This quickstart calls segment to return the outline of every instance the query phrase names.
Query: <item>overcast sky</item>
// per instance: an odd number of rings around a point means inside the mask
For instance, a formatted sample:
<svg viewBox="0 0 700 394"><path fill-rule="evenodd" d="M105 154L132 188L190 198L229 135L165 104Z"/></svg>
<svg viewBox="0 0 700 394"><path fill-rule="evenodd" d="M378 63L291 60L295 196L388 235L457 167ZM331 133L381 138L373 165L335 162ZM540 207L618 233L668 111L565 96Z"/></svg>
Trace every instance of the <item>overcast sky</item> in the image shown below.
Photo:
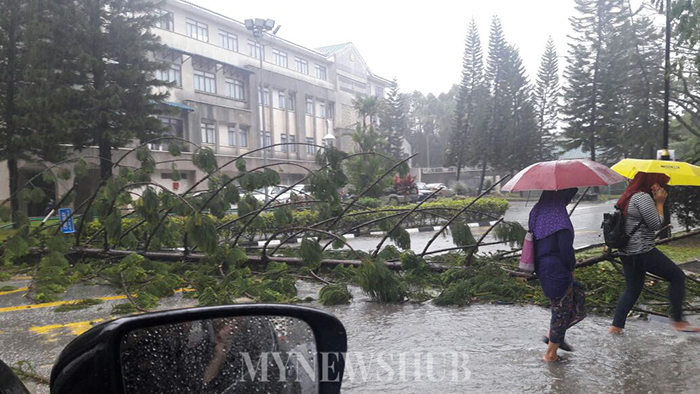
<svg viewBox="0 0 700 394"><path fill-rule="evenodd" d="M485 57L487 53L489 29L492 17L496 15L500 17L507 41L519 49L531 81L535 79L541 56L548 36L553 36L560 59L560 73L563 72L567 47L567 35L572 34L568 18L574 14L574 0L432 0L428 1L404 0L355 0L347 1L311 0L296 1L284 0L189 0L201 6L241 21L247 18L272 18L281 26L278 36L309 48L315 48L349 41L354 43L373 72L388 79L397 78L403 92L415 90L437 94L445 91L459 81L465 36L470 21L473 17L478 25Z"/></svg>

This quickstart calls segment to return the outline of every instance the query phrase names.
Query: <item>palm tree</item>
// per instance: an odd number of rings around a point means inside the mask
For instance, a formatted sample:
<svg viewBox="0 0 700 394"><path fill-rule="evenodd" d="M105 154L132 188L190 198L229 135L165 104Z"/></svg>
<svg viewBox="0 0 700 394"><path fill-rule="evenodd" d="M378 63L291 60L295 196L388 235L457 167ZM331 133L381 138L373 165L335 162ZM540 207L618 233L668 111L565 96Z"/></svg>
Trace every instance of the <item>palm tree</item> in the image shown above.
<svg viewBox="0 0 700 394"><path fill-rule="evenodd" d="M373 96L369 96L363 97L358 95L352 102L353 107L362 119L362 126L363 130L367 128L367 119L368 117L370 126L374 124L374 119L383 111L384 105L383 99Z"/></svg>

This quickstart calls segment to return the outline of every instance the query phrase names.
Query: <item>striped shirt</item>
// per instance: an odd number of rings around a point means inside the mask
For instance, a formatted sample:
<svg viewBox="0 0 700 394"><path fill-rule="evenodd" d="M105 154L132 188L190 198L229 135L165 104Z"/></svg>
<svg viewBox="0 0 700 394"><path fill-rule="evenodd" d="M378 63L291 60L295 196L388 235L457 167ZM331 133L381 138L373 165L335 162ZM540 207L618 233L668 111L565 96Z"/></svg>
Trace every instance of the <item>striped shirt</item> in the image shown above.
<svg viewBox="0 0 700 394"><path fill-rule="evenodd" d="M654 200L649 194L642 192L638 192L631 197L626 218L626 231L629 235L639 223L643 223L630 239L628 245L620 250L621 254L626 255L634 255L648 252L655 247L655 243L656 233L661 230L663 223L663 217L658 214Z"/></svg>

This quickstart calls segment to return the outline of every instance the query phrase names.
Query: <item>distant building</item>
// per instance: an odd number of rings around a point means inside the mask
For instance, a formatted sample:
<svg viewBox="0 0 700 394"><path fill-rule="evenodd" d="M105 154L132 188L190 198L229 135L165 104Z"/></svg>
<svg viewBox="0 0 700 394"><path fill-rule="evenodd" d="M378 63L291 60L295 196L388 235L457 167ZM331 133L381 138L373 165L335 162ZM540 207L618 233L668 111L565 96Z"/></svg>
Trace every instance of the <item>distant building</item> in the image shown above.
<svg viewBox="0 0 700 394"><path fill-rule="evenodd" d="M154 31L168 47L167 51L154 55L171 66L167 71L158 72L157 77L174 83L167 103L173 110L172 114L161 118L162 122L172 128L171 133L198 145L210 147L215 153L220 166L238 156L259 148L280 143L304 143L323 145L323 137L329 134L336 136L336 147L351 151L353 147L348 136L358 119L350 101L358 95L376 95L383 98L390 81L373 74L353 44L348 43L312 49L266 33L259 45L242 22L182 0L167 0L159 11L164 17ZM275 146L246 157L249 169L261 166L266 159L269 164L291 162L301 165L280 165L282 182L287 184L300 179L308 173L304 168L317 168L314 162L315 146ZM172 182L171 163L158 165L153 179L174 191L183 192L205 175L189 162L182 161L177 164L183 179ZM99 179L97 162L93 160L90 175L80 183L82 188L93 189ZM157 162L167 160L167 143L151 145ZM20 184L44 168L35 164L28 164L21 174ZM56 195L65 192L73 183L72 178L55 186ZM0 184L0 199L8 198L9 186L6 181ZM6 164L0 162L0 179L8 179ZM232 175L238 173L234 165L228 165L222 172ZM136 158L131 156L123 161L123 165L138 165ZM183 143L184 156L190 155L194 148ZM96 155L97 149L86 149L80 155ZM127 150L122 149L113 155L117 158ZM259 66L261 56L263 60L262 73ZM259 89L261 77L265 88ZM88 189L78 194L88 195ZM236 15L242 19L250 15ZM204 181L200 188L208 187Z"/></svg>
<svg viewBox="0 0 700 394"><path fill-rule="evenodd" d="M335 125L340 149L352 150L352 143L350 136L355 129L355 125L359 120L357 113L353 108L352 102L358 95L363 96L375 95L380 98L384 98L385 90L389 85L391 81L373 74L355 46L350 42L346 43L322 47L315 49L324 55L332 63L336 78L336 105L339 110Z"/></svg>

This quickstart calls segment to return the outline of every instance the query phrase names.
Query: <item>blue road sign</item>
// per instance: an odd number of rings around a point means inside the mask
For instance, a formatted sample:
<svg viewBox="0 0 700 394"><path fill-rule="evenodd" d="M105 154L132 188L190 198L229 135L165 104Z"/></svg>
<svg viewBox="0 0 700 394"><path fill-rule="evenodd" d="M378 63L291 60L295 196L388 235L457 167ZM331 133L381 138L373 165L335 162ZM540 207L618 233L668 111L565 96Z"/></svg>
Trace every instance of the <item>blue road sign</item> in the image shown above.
<svg viewBox="0 0 700 394"><path fill-rule="evenodd" d="M61 229L62 233L66 234L75 233L75 229L74 224L73 217L71 216L72 212L72 208L59 208L59 219L62 224L63 222ZM65 219L70 218L67 220Z"/></svg>

